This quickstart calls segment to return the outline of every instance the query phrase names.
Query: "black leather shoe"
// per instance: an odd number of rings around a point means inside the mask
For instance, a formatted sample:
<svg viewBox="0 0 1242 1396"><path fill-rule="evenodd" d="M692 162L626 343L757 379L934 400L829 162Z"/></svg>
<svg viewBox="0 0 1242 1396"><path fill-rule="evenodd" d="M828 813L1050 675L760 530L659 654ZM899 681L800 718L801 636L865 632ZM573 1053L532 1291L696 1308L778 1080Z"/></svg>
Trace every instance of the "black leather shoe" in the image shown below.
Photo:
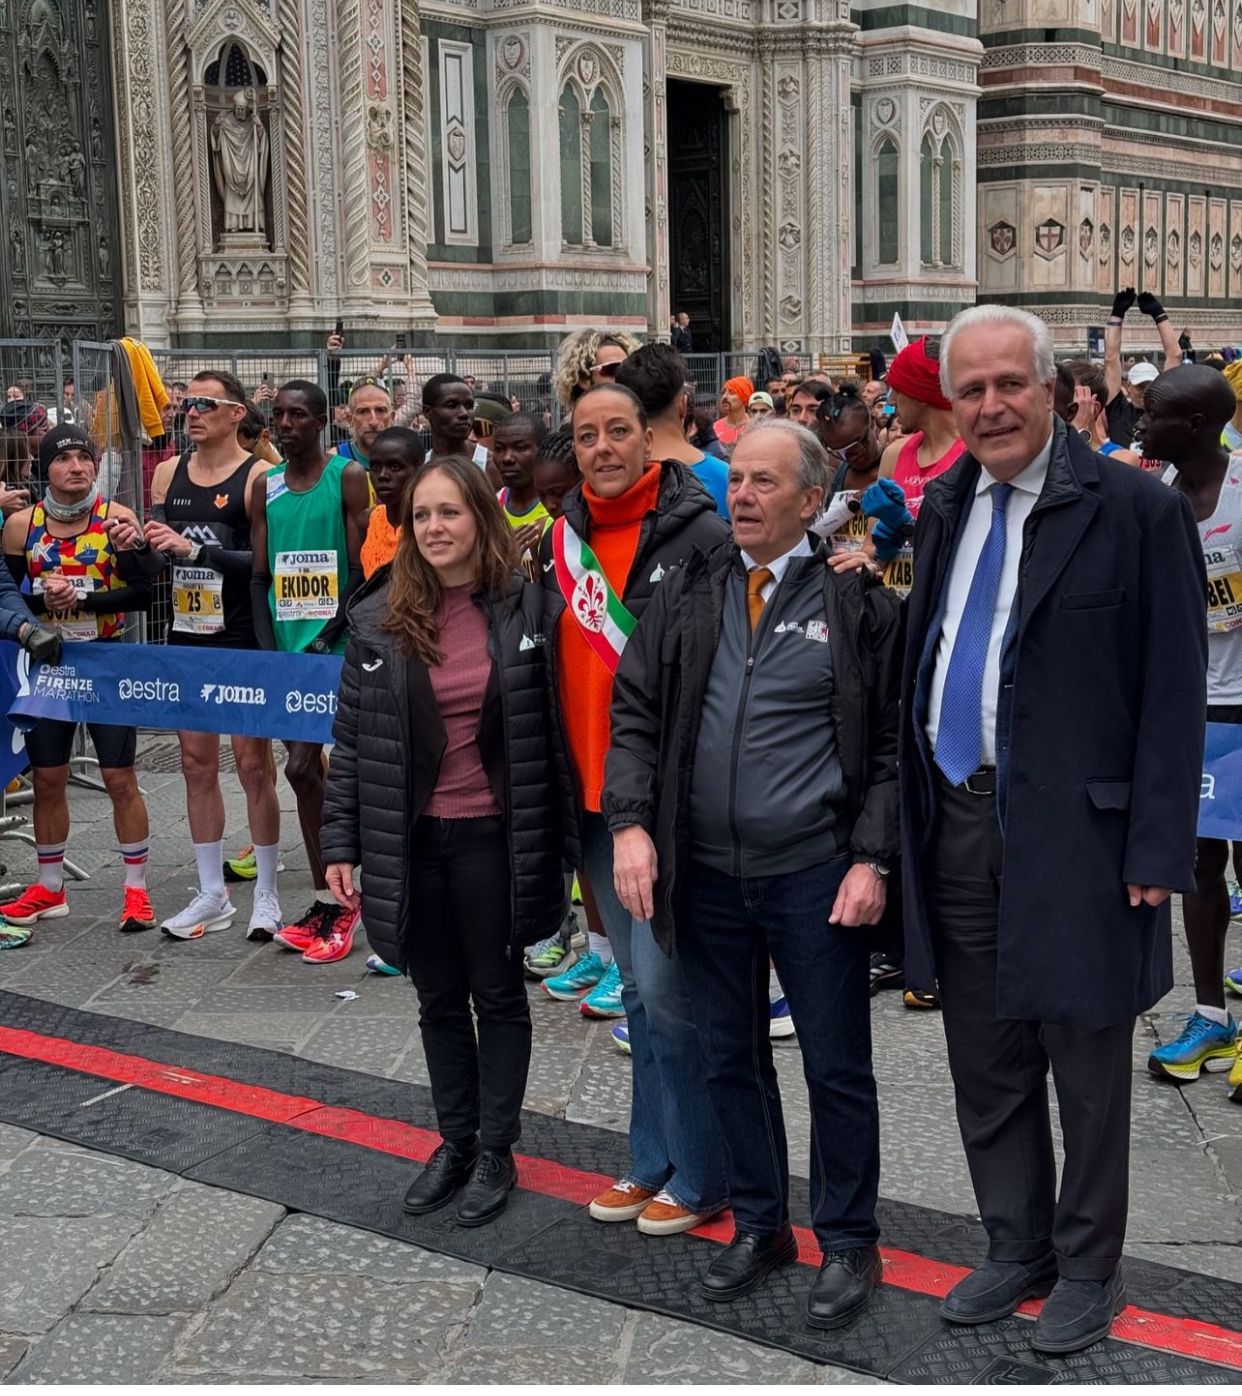
<svg viewBox="0 0 1242 1396"><path fill-rule="evenodd" d="M1050 1253L1041 1260L1030 1263L987 1261L960 1281L947 1295L940 1308L941 1315L950 1322L969 1325L993 1322L1012 1314L1026 1298L1047 1296L1057 1280L1055 1257Z"/></svg>
<svg viewBox="0 0 1242 1396"><path fill-rule="evenodd" d="M870 1246L825 1253L808 1300L806 1321L809 1326L819 1329L834 1329L848 1324L864 1310L882 1277L882 1260L877 1246Z"/></svg>
<svg viewBox="0 0 1242 1396"><path fill-rule="evenodd" d="M477 1142L471 1149L463 1151L446 1142L438 1147L406 1193L402 1204L405 1211L417 1215L432 1211L442 1206L466 1185L478 1156Z"/></svg>
<svg viewBox="0 0 1242 1396"><path fill-rule="evenodd" d="M1053 1354L1071 1353L1085 1348L1107 1336L1114 1319L1125 1306L1125 1286L1120 1267L1107 1281L1059 1279L1038 1316L1031 1339L1031 1346L1038 1351Z"/></svg>
<svg viewBox="0 0 1242 1396"><path fill-rule="evenodd" d="M777 1233L762 1235L738 1232L731 1243L714 1260L700 1281L701 1292L711 1301L728 1301L744 1295L757 1287L771 1270L794 1261L797 1255L797 1242L789 1225Z"/></svg>
<svg viewBox="0 0 1242 1396"><path fill-rule="evenodd" d="M480 1153L469 1181L459 1198L456 1217L458 1224L465 1226L479 1226L489 1222L504 1210L517 1178L516 1166L511 1154L501 1155L485 1150Z"/></svg>

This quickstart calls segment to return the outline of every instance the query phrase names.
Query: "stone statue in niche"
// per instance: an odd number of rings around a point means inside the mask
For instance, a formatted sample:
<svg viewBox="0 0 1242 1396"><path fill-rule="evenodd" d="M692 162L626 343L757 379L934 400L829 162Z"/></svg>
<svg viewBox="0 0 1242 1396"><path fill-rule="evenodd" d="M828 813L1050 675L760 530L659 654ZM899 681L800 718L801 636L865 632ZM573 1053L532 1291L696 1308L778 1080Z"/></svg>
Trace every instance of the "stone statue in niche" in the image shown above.
<svg viewBox="0 0 1242 1396"><path fill-rule="evenodd" d="M12 227L10 234L11 260L14 273L20 275L24 272L24 242L20 230L16 227Z"/></svg>
<svg viewBox="0 0 1242 1396"><path fill-rule="evenodd" d="M56 230L46 236L44 255L45 266L50 279L65 279L67 275L67 250L64 232Z"/></svg>
<svg viewBox="0 0 1242 1396"><path fill-rule="evenodd" d="M103 137L102 124L98 114L91 117L90 130L90 138L91 160L96 163L103 163L104 156L103 151Z"/></svg>
<svg viewBox="0 0 1242 1396"><path fill-rule="evenodd" d="M6 105L3 112L3 138L5 151L10 152L15 149L16 139L16 121L13 109Z"/></svg>
<svg viewBox="0 0 1242 1396"><path fill-rule="evenodd" d="M216 185L223 203L225 233L252 233L265 236L264 196L267 184L269 147L268 136L250 93L243 89L233 97L231 106L218 114L211 126L210 138Z"/></svg>
<svg viewBox="0 0 1242 1396"><path fill-rule="evenodd" d="M100 279L106 281L111 279L110 251L106 236L100 233L97 246L97 263Z"/></svg>
<svg viewBox="0 0 1242 1396"><path fill-rule="evenodd" d="M85 198L85 184L86 160L79 142L75 140L70 143L69 150L60 157L60 178L69 185L75 197Z"/></svg>

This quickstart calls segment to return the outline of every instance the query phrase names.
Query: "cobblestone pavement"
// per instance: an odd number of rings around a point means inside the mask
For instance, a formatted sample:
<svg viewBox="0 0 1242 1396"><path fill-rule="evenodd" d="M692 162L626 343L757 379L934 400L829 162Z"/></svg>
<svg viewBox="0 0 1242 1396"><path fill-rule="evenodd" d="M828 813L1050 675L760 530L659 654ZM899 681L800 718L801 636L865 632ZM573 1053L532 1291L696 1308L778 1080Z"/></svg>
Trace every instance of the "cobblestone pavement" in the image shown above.
<svg viewBox="0 0 1242 1396"><path fill-rule="evenodd" d="M444 1381L811 1382L869 1380L740 1340L437 1256L424 1250L3 1126L0 1134L0 1379L16 1382ZM362 945L342 964L315 968L278 949L244 942L251 890L235 889L235 928L192 944L115 931L121 873L106 796L75 788L70 853L92 876L70 887L71 916L40 927L31 945L0 955L0 987L19 993L225 1040L252 1044L396 1079L426 1083L411 988L403 981L367 975ZM1130 1252L1154 1260L1242 1282L1242 1109L1231 1104L1219 1075L1182 1090L1150 1080L1143 1064L1152 1044L1173 1034L1193 1001L1188 964L1179 940L1177 987L1136 1033ZM882 1116L884 1196L969 1215L974 1204L958 1141L938 1015L910 1011L890 992L874 1001L873 1024ZM535 1046L526 1105L574 1121L623 1130L628 1112L628 1063L610 1043L609 1028L533 991ZM167 736L145 739L141 780L152 814L152 893L159 916L184 906L194 878L180 777L167 771ZM796 1043L777 1045L794 1171L807 1172L807 1119ZM281 895L287 914L304 910L310 891L290 796L282 778L286 854ZM34 877L33 849L0 840L0 856L14 879ZM246 843L240 794L225 776L232 848Z"/></svg>

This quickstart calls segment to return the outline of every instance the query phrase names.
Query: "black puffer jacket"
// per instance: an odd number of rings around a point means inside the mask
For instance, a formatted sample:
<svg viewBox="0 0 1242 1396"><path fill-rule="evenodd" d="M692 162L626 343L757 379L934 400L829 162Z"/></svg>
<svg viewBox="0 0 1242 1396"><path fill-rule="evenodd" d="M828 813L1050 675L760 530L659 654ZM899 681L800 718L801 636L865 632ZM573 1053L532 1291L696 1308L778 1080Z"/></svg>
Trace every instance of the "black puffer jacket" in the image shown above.
<svg viewBox="0 0 1242 1396"><path fill-rule="evenodd" d="M623 603L640 620L668 571L697 553L708 554L731 535L728 523L717 512L713 497L689 468L671 460L661 463L661 484L656 508L648 512L641 523L636 554L622 594ZM551 528L547 528L541 546L542 579L547 600L545 627L549 649L549 673L557 675L557 627L565 605L552 565ZM589 544L591 534L589 514L580 484L564 498L563 512L570 526ZM557 726L558 752L562 754L562 785L572 791L574 778L569 774L568 745L559 708L559 683L552 683L552 711ZM565 810L567 827L574 828L577 817L577 802L571 798L572 810Z"/></svg>
<svg viewBox="0 0 1242 1396"><path fill-rule="evenodd" d="M408 878L412 829L434 790L447 739L426 666L403 656L391 634L379 629L388 607L388 567L383 567L358 592L349 605L349 638L344 658L325 797L321 841L324 863L362 863L363 918L372 947L386 962L407 969L407 939L418 901ZM556 931L563 912L561 795L552 752L542 592L516 575L506 596L479 598L488 620L488 650L493 660L477 737L482 764L507 820L512 870L512 945L528 945Z"/></svg>

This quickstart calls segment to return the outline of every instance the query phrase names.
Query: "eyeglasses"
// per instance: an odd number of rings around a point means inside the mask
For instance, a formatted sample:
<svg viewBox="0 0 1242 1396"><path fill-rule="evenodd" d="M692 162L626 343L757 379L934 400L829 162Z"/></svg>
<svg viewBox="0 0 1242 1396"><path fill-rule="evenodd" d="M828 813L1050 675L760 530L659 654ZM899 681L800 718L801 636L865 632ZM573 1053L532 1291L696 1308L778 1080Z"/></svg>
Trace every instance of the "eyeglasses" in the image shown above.
<svg viewBox="0 0 1242 1396"><path fill-rule="evenodd" d="M202 416L221 406L233 407L242 405L232 401L203 395L187 395L182 398L180 405L187 414L192 410Z"/></svg>
<svg viewBox="0 0 1242 1396"><path fill-rule="evenodd" d="M603 364L592 364L591 372L601 378L614 379L620 366L620 362L610 362Z"/></svg>
<svg viewBox="0 0 1242 1396"><path fill-rule="evenodd" d="M830 454L840 461L844 462L852 451L866 443L872 434L869 427L860 437L840 448L828 448Z"/></svg>

